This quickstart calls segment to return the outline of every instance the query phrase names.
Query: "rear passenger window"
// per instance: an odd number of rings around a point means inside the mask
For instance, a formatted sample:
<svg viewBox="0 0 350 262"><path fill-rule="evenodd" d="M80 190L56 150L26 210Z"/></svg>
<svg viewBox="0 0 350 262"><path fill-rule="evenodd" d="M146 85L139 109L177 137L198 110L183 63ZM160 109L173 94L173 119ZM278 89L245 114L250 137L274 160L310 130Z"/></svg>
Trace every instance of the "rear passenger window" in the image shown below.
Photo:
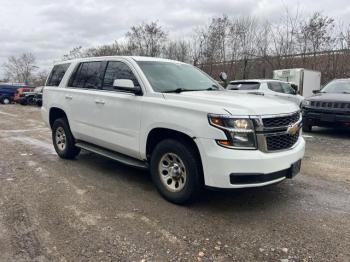
<svg viewBox="0 0 350 262"><path fill-rule="evenodd" d="M55 65L52 70L47 83L46 85L49 86L59 86L60 83L67 70L70 65L68 62L67 64L65 64Z"/></svg>
<svg viewBox="0 0 350 262"><path fill-rule="evenodd" d="M69 86L74 87L80 88L97 89L101 88L102 82L102 75L103 67L104 63L100 62L83 62L85 63L81 63L76 71L72 76L72 80L71 78L69 82L70 82Z"/></svg>
<svg viewBox="0 0 350 262"><path fill-rule="evenodd" d="M119 79L127 79L132 80L135 86L139 86L139 84L137 80L129 66L122 62L116 61L111 61L113 62L108 62L108 63L103 83L103 89L106 90L115 90L113 86L113 84L114 80Z"/></svg>

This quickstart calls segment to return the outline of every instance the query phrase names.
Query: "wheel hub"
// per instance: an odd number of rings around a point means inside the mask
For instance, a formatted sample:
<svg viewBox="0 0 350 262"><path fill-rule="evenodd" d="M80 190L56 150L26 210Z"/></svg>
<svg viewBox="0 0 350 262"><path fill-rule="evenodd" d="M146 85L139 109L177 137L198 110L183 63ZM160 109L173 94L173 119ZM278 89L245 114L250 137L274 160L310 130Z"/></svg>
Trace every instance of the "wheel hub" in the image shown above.
<svg viewBox="0 0 350 262"><path fill-rule="evenodd" d="M186 168L182 160L179 156L174 153L167 153L162 156L160 160L158 169L161 180L165 187L170 191L174 192L178 192L182 190L185 185L187 179L187 175Z"/></svg>
<svg viewBox="0 0 350 262"><path fill-rule="evenodd" d="M64 149L65 151L66 143L66 135L64 129L62 127L58 127L60 128L57 128L56 133L56 144L59 150L63 151Z"/></svg>

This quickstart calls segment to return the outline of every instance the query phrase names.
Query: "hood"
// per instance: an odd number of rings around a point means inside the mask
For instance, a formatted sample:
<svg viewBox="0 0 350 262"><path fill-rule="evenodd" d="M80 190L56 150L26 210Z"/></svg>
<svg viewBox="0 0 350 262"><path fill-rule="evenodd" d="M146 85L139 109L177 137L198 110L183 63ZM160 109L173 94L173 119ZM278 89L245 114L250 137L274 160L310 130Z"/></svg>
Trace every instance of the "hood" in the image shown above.
<svg viewBox="0 0 350 262"><path fill-rule="evenodd" d="M294 112L300 109L294 103L273 97L274 98L255 94L238 93L227 91L197 91L193 92L184 92L177 94L164 93L164 97L169 101L178 102L182 102L191 107L192 108L208 111L207 113L229 113L233 115L258 115L281 114Z"/></svg>
<svg viewBox="0 0 350 262"><path fill-rule="evenodd" d="M312 101L319 101L324 102L322 101L329 102L350 102L350 94L334 93L319 93L315 95L308 98L307 99L307 100Z"/></svg>

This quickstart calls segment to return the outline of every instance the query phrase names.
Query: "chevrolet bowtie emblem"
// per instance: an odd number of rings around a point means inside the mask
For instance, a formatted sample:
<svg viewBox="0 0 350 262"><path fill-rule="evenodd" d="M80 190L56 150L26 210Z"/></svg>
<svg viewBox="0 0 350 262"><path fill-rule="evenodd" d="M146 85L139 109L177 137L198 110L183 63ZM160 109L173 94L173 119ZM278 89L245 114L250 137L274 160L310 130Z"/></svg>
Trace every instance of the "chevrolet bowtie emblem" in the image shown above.
<svg viewBox="0 0 350 262"><path fill-rule="evenodd" d="M295 123L295 124L289 126L287 130L287 133L291 135L296 135L299 131L300 127L299 123Z"/></svg>

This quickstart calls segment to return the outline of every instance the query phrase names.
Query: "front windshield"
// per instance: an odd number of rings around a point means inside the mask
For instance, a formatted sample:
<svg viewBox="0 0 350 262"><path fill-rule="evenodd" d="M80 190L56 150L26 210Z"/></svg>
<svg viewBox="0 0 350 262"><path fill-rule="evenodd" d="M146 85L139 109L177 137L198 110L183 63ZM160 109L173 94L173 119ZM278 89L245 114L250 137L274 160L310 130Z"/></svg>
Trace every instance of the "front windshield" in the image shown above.
<svg viewBox="0 0 350 262"><path fill-rule="evenodd" d="M350 95L350 80L336 80L327 84L321 91L323 93L349 93Z"/></svg>
<svg viewBox="0 0 350 262"><path fill-rule="evenodd" d="M214 90L223 89L220 85L198 69L193 66L187 64L167 62L147 61L139 61L138 64L144 73L155 92L174 92L191 91Z"/></svg>

